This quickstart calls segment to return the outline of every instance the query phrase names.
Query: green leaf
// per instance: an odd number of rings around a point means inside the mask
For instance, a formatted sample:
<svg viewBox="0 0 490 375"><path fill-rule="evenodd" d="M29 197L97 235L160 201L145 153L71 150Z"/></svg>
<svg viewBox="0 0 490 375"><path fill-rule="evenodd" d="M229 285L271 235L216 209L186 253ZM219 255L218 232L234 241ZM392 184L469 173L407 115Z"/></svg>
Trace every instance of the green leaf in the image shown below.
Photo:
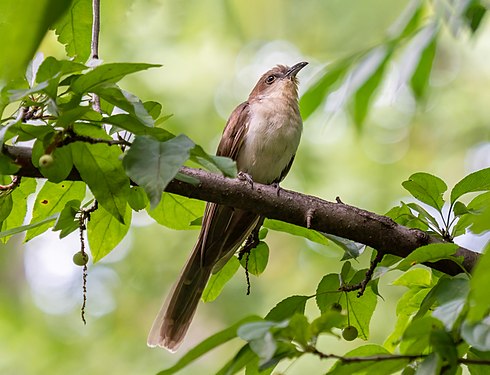
<svg viewBox="0 0 490 375"><path fill-rule="evenodd" d="M337 82L344 76L353 60L355 56L350 57L340 61L332 66L328 66L319 76L316 81L302 96L300 103L301 113L304 120L306 120L321 104L325 99L329 91L333 86Z"/></svg>
<svg viewBox="0 0 490 375"><path fill-rule="evenodd" d="M58 218L59 214L60 213L57 213L52 215L37 222L31 222L30 224L11 228L0 232L0 238L10 237L11 236L25 231L32 230L33 230L39 227L48 226L48 228L51 224L53 222Z"/></svg>
<svg viewBox="0 0 490 375"><path fill-rule="evenodd" d="M0 56L9 57L0 59L0 80L7 81L13 80L21 77L24 73L29 61L33 56L39 45L43 39L46 32L55 21L64 14L71 4L71 0L25 0L21 2L13 1L0 1L0 35L2 35L2 43L0 43Z"/></svg>
<svg viewBox="0 0 490 375"><path fill-rule="evenodd" d="M258 276L263 273L267 265L269 257L269 248L266 242L260 241L256 247L251 250L249 254L245 254L240 261L240 264L252 274Z"/></svg>
<svg viewBox="0 0 490 375"><path fill-rule="evenodd" d="M297 313L292 316L290 320L287 329L283 332L288 334L286 338L295 342L304 347L306 347L311 339L312 338L310 325L307 318L303 313ZM283 333L279 332L278 336L282 339Z"/></svg>
<svg viewBox="0 0 490 375"><path fill-rule="evenodd" d="M332 331L333 328L341 328L346 326L347 317L339 312L337 311L331 310L324 313L319 317L314 320L311 324L311 334L316 337L323 333L328 333L333 334Z"/></svg>
<svg viewBox="0 0 490 375"><path fill-rule="evenodd" d="M16 203L12 205L12 207L9 216L3 219L0 225L2 233L13 229L16 233L20 233L14 230L23 224L27 211L27 202L30 195L36 191L37 181L32 178L27 178L23 177L21 183L6 199ZM1 236L2 242L6 243L10 239L11 235ZM4 177L3 185L12 182ZM19 231L24 231L25 229Z"/></svg>
<svg viewBox="0 0 490 375"><path fill-rule="evenodd" d="M329 243L328 239L322 234L314 230L313 230L287 223L276 220L266 219L264 222L263 226L269 229L277 231L284 232L298 236L303 237L311 241L324 245L328 245Z"/></svg>
<svg viewBox="0 0 490 375"><path fill-rule="evenodd" d="M127 196L129 192L129 180L126 175L119 159L121 152L118 147L110 146L103 144L89 144L82 142L76 142L72 144L73 156L73 161L83 180L89 187L94 196L102 207L122 223L127 210ZM87 125L80 125L75 127L76 134L81 134L96 138L108 138L105 132L99 128Z"/></svg>
<svg viewBox="0 0 490 375"><path fill-rule="evenodd" d="M103 118L103 122L109 124L114 125L119 128L130 132L136 135L146 135L151 136L157 140L163 142L168 140L174 138L173 134L164 129L156 127L149 127L145 125L139 120L132 116L128 114L118 114Z"/></svg>
<svg viewBox="0 0 490 375"><path fill-rule="evenodd" d="M343 250L344 250L344 254L341 260L343 261L350 259L354 259L360 256L362 252L365 247L365 245L337 236L321 232L319 232L329 240L338 246Z"/></svg>
<svg viewBox="0 0 490 375"><path fill-rule="evenodd" d="M361 127L365 120L374 94L378 88L383 77L386 66L392 54L392 49L385 45L381 45L370 52L366 58L362 60L353 71L348 79L349 85L360 84L354 90L351 108L354 120L358 127Z"/></svg>
<svg viewBox="0 0 490 375"><path fill-rule="evenodd" d="M461 334L463 338L468 344L477 349L483 351L490 351L490 316L488 316L481 321L476 323L470 323L466 321L462 324Z"/></svg>
<svg viewBox="0 0 490 375"><path fill-rule="evenodd" d="M125 156L123 160L124 167L129 177L140 186L144 188L150 199L150 204L153 209L160 202L163 191L167 185L175 176L185 161L189 158L190 150L194 147L194 143L184 135L180 135L165 142L159 142L147 136L140 136L136 137L130 149Z"/></svg>
<svg viewBox="0 0 490 375"><path fill-rule="evenodd" d="M429 84L431 72L436 52L438 29L437 25L435 23L427 26L413 39L413 43L406 47L413 54L415 49L419 54L418 59L418 63L415 70L414 70L410 80L410 85L414 94L417 99L421 99L424 95ZM417 43L416 46L412 44Z"/></svg>
<svg viewBox="0 0 490 375"><path fill-rule="evenodd" d="M67 202L56 221L52 231L60 231L60 239L64 238L64 237L78 229L80 224L78 218L77 220L76 215L79 211L81 202L78 200L72 200Z"/></svg>
<svg viewBox="0 0 490 375"><path fill-rule="evenodd" d="M156 120L158 119L160 115L162 110L162 106L160 103L153 101L148 101L143 103L144 107L148 113L154 119L152 120Z"/></svg>
<svg viewBox="0 0 490 375"><path fill-rule="evenodd" d="M467 193L481 191L486 191L490 190L490 168L486 168L472 173L465 177L455 185L451 192L451 203L453 204L458 198Z"/></svg>
<svg viewBox="0 0 490 375"><path fill-rule="evenodd" d="M432 274L430 270L423 268L416 268L405 272L397 279L392 282L392 285L405 286L410 288L415 287L419 287L423 288L432 286Z"/></svg>
<svg viewBox="0 0 490 375"><path fill-rule="evenodd" d="M265 317L266 320L271 321L282 321L289 318L297 313L304 314L306 302L311 297L299 295L294 295L289 297L288 297L280 302L272 309L269 312Z"/></svg>
<svg viewBox="0 0 490 375"><path fill-rule="evenodd" d="M13 207L13 202L11 194L1 194L0 197L0 223L7 219L11 212Z"/></svg>
<svg viewBox="0 0 490 375"><path fill-rule="evenodd" d="M215 375L231 375L236 373L243 369L244 367L254 363L258 363L258 358L256 354L252 350L249 344L246 344L238 351L236 355L221 368Z"/></svg>
<svg viewBox="0 0 490 375"><path fill-rule="evenodd" d="M405 355L414 355L426 352L431 345L430 340L432 332L443 329L443 326L440 321L430 316L426 316L419 319L413 319L408 325L403 333L402 341L400 345L400 352Z"/></svg>
<svg viewBox="0 0 490 375"><path fill-rule="evenodd" d="M148 199L145 192L144 193L144 189L138 186L131 186L128 196L128 203L133 210L138 211L139 211L146 208L148 204Z"/></svg>
<svg viewBox="0 0 490 375"><path fill-rule="evenodd" d="M450 243L435 243L420 247L416 249L400 262L396 268L405 271L414 265L423 263L428 262L435 262L442 259L450 259L452 255L454 255L458 248L458 245Z"/></svg>
<svg viewBox="0 0 490 375"><path fill-rule="evenodd" d="M99 65L89 72L76 78L71 84L70 87L72 91L80 95L91 92L99 86L109 83L115 83L127 75L140 71L155 67L159 67L162 65L156 64L134 63L110 63L108 64Z"/></svg>
<svg viewBox="0 0 490 375"><path fill-rule="evenodd" d="M388 356L392 354L381 346L373 344L369 344L357 348L345 354L344 357L374 357L373 361L361 361L347 362L337 361L327 374L332 375L349 375L353 374L360 375L370 375L374 374L379 375L392 374L404 368L411 361L407 359L397 359L380 361L375 358L379 356Z"/></svg>
<svg viewBox="0 0 490 375"><path fill-rule="evenodd" d="M471 360L483 360L489 362L490 360L490 351L480 351L475 348L470 348L467 354L467 358ZM488 375L488 364L468 364L467 366L471 375Z"/></svg>
<svg viewBox="0 0 490 375"><path fill-rule="evenodd" d="M50 182L57 183L64 181L68 176L73 168L72 151L71 144L60 148L56 148L51 155L54 159L52 164L46 167L44 166L40 166L38 162L39 158L44 154L43 147L38 148L34 147L32 152L33 164L38 166L39 169L43 176L47 178ZM38 152L41 151L42 153Z"/></svg>
<svg viewBox="0 0 490 375"><path fill-rule="evenodd" d="M154 121L139 98L128 92L123 90L114 84L108 83L109 84L100 85L94 88L93 92L108 102L127 112L144 125L148 127L154 127Z"/></svg>
<svg viewBox="0 0 490 375"><path fill-rule="evenodd" d="M20 167L19 165L14 162L11 158L1 153L0 154L0 175L12 175L19 171Z"/></svg>
<svg viewBox="0 0 490 375"><path fill-rule="evenodd" d="M65 75L72 73L77 73L82 71L88 69L87 66L77 62L68 60L58 60L52 56L48 56L42 63L37 71L36 80L39 84L44 81L48 81L54 79L58 79Z"/></svg>
<svg viewBox="0 0 490 375"><path fill-rule="evenodd" d="M132 214L132 210L126 209L123 224L102 207L98 207L98 209L91 214L87 227L87 236L94 264L99 261L113 250L118 245L128 232L130 226Z"/></svg>
<svg viewBox="0 0 490 375"><path fill-rule="evenodd" d="M411 193L414 197L422 202L427 204L441 211L444 204L442 194L447 190L447 186L444 181L437 177L427 173L419 172L421 173L416 173L410 176L408 180L403 182L402 186Z"/></svg>
<svg viewBox="0 0 490 375"><path fill-rule="evenodd" d="M439 224L435 218L427 211L422 207L416 203L408 203L407 206L411 209L415 211L419 214L418 217L419 220L424 222L428 224L432 224L432 228L439 228Z"/></svg>
<svg viewBox="0 0 490 375"><path fill-rule="evenodd" d="M240 264L237 258L234 255L219 271L214 274L212 274L203 292L202 298L204 302L210 302L216 299L221 293L226 283L232 278L239 268Z"/></svg>
<svg viewBox="0 0 490 375"><path fill-rule="evenodd" d="M204 167L208 170L212 172L222 173L224 176L232 178L236 177L237 173L236 164L232 159L226 157L209 155L203 150L201 146L197 145L191 150L190 159L194 161Z"/></svg>
<svg viewBox="0 0 490 375"><path fill-rule="evenodd" d="M54 26L55 31L58 37L60 43L65 45L65 49L68 56L73 57L77 61L85 62L90 57L90 51L92 32L92 0L73 0L73 4L70 9Z"/></svg>
<svg viewBox="0 0 490 375"><path fill-rule="evenodd" d="M473 33L477 31L485 14L486 14L487 8L478 1L476 0L472 0L464 13L464 17L468 25Z"/></svg>
<svg viewBox="0 0 490 375"><path fill-rule="evenodd" d="M428 227L427 222L417 217L413 214L411 210L405 203L401 202L401 206L396 206L390 209L385 215L393 219L397 223L406 226L410 228L415 228L420 229L425 231Z"/></svg>
<svg viewBox="0 0 490 375"><path fill-rule="evenodd" d="M338 289L341 287L340 274L329 274L324 276L318 285L316 292L316 302L318 307L322 314L330 310L332 305L335 303L339 303L341 298L341 293Z"/></svg>
<svg viewBox="0 0 490 375"><path fill-rule="evenodd" d="M161 225L174 229L180 230L195 229L197 226L192 224L196 219L202 217L204 210L205 203L202 201L164 192L160 201L156 207L152 209L148 208L147 211L150 216Z"/></svg>
<svg viewBox="0 0 490 375"><path fill-rule="evenodd" d="M458 278L449 279L444 278L439 281L439 285L438 292L434 295L439 305L432 311L432 316L440 320L445 326L447 331L451 331L463 312L469 292L469 280Z"/></svg>
<svg viewBox="0 0 490 375"><path fill-rule="evenodd" d="M176 364L169 368L158 373L157 375L170 375L175 373L210 351L219 346L237 337L237 332L238 328L247 323L260 320L260 318L256 316L250 316L241 320L227 328L211 336L193 348L182 357L179 360Z"/></svg>
<svg viewBox="0 0 490 375"><path fill-rule="evenodd" d="M440 358L437 354L433 353L432 353L425 358L424 358L420 364L418 365L416 374L419 375L427 375L440 374L441 372L442 362Z"/></svg>
<svg viewBox="0 0 490 375"><path fill-rule="evenodd" d="M472 273L472 277L470 281L470 285L469 304L468 302L469 309L467 318L470 323L475 323L485 318L490 310L490 298L488 298L488 291L490 283L490 243L488 243L485 249L485 253L481 255Z"/></svg>
<svg viewBox="0 0 490 375"><path fill-rule="evenodd" d="M63 210L67 202L73 200L83 200L86 192L86 186L83 182L77 181L66 181L56 184L46 181L44 185L37 195L34 205L33 212L33 216L30 223L32 224L59 213ZM51 226L49 222L44 225L36 227L27 231L25 240L26 242L43 233Z"/></svg>

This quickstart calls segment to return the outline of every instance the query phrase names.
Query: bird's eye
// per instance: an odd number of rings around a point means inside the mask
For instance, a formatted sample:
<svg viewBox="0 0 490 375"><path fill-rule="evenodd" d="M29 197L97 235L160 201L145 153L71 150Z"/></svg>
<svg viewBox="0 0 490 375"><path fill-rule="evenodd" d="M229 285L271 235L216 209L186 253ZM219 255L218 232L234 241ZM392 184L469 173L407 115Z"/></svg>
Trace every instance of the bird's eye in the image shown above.
<svg viewBox="0 0 490 375"><path fill-rule="evenodd" d="M266 83L270 85L271 84L275 81L276 77L273 75L271 75L267 77L265 81Z"/></svg>

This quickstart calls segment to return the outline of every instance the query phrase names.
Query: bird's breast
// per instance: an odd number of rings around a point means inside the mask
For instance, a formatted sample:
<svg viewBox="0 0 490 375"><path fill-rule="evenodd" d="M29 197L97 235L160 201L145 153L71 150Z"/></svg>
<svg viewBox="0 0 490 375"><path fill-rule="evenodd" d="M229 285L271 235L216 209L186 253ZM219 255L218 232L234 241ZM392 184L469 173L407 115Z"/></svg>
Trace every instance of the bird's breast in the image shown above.
<svg viewBox="0 0 490 375"><path fill-rule="evenodd" d="M279 179L284 169L288 166L298 147L302 130L302 122L296 101L285 102L279 99L269 99L255 102L250 104L250 119L248 123L242 146L238 154L237 162L238 170L248 173L255 182L269 184Z"/></svg>

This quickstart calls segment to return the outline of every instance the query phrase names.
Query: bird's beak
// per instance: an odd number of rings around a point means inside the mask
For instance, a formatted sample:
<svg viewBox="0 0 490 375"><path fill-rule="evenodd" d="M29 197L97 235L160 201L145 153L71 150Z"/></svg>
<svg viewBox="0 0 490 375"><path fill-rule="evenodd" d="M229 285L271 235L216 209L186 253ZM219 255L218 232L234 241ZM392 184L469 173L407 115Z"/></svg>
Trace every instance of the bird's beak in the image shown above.
<svg viewBox="0 0 490 375"><path fill-rule="evenodd" d="M285 77L291 78L289 77L295 77L298 72L308 64L308 62L302 62L298 63L289 68L285 74Z"/></svg>

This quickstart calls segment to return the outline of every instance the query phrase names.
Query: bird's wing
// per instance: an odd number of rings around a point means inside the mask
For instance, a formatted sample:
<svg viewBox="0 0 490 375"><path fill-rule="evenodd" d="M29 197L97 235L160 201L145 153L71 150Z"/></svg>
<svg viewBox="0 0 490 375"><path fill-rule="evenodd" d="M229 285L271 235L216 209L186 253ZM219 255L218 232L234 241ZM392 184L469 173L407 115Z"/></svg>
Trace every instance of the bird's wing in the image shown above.
<svg viewBox="0 0 490 375"><path fill-rule="evenodd" d="M222 137L217 150L217 155L228 157L236 161L240 149L244 139L244 136L249 125L250 115L250 107L248 102L244 102L235 108L228 120L222 135Z"/></svg>

